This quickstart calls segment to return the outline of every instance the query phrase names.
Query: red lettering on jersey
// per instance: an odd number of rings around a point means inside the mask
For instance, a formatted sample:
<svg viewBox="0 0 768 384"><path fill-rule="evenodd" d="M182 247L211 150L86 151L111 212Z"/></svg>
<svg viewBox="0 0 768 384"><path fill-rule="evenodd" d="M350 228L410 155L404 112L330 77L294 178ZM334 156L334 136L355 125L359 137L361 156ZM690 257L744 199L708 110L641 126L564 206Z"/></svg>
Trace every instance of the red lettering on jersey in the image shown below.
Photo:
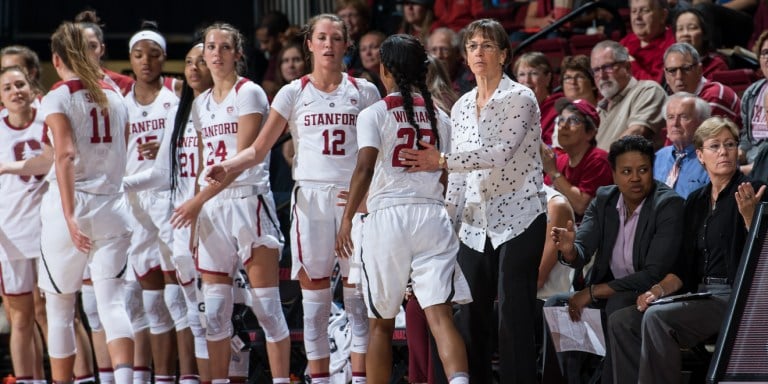
<svg viewBox="0 0 768 384"><path fill-rule="evenodd" d="M131 134L137 134L154 130L165 129L165 118L161 118L159 119L149 120L135 123L131 123Z"/></svg>
<svg viewBox="0 0 768 384"><path fill-rule="evenodd" d="M221 135L230 134L237 134L238 130L238 122L233 122L231 123L226 123L218 124L202 128L203 135L207 138Z"/></svg>
<svg viewBox="0 0 768 384"><path fill-rule="evenodd" d="M198 139L197 135L192 137L184 137L178 140L177 145L179 147L184 147L188 148L197 147L198 145Z"/></svg>
<svg viewBox="0 0 768 384"><path fill-rule="evenodd" d="M357 114L337 113L322 113L320 114L309 114L304 117L305 126L316 125L348 125L352 126L356 125Z"/></svg>

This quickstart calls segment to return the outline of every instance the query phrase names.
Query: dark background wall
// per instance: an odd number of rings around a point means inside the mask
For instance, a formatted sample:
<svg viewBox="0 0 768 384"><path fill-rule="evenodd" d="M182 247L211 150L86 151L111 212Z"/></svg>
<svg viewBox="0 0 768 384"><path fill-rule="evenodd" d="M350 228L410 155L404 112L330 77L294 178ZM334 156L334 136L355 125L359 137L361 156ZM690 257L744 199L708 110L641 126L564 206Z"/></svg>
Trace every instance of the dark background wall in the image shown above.
<svg viewBox="0 0 768 384"><path fill-rule="evenodd" d="M104 29L109 59L116 60L126 59L128 55L127 41L139 28L142 20L156 20L169 43L169 57L178 57L186 52L195 30L214 21L225 21L235 25L250 39L253 35L255 20L257 20L262 9L255 9L264 1L224 0L203 1L185 0L138 0L116 1L54 0L0 0L0 46L19 44L27 45L39 53L42 60L50 60L50 55L48 46L50 35L63 20L72 20L77 13L86 8L95 9L105 25Z"/></svg>

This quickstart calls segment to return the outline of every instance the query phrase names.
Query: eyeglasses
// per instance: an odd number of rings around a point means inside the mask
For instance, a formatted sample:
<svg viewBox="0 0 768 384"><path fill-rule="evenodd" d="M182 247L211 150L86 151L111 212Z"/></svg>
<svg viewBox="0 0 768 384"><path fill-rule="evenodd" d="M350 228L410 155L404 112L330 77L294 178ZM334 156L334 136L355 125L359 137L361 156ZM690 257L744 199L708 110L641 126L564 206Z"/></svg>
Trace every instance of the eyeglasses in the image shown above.
<svg viewBox="0 0 768 384"><path fill-rule="evenodd" d="M725 148L727 152L735 150L739 144L735 141L727 141L723 143L713 143L709 145L705 146L702 147L714 153L718 153L719 152L721 148Z"/></svg>
<svg viewBox="0 0 768 384"><path fill-rule="evenodd" d="M450 47L440 47L434 46L436 47L431 47L429 48L429 52L434 54L439 53L448 53L450 52L452 48Z"/></svg>
<svg viewBox="0 0 768 384"><path fill-rule="evenodd" d="M561 127L566 127L564 126L573 127L579 127L585 125L585 120L575 115L572 115L566 118L559 116L555 119L556 126Z"/></svg>
<svg viewBox="0 0 768 384"><path fill-rule="evenodd" d="M683 122L689 122L693 120L692 116L691 116L687 114L679 114L675 115L673 114L669 114L665 116L665 117L667 121L675 121L679 119Z"/></svg>
<svg viewBox="0 0 768 384"><path fill-rule="evenodd" d="M759 57L764 58L768 58L768 49L764 49L759 52Z"/></svg>
<svg viewBox="0 0 768 384"><path fill-rule="evenodd" d="M685 65L677 67L668 67L664 69L667 74L670 75L674 76L679 71L684 75L689 73L695 68L697 64L691 64L689 65Z"/></svg>
<svg viewBox="0 0 768 384"><path fill-rule="evenodd" d="M484 42L480 44L474 42L470 42L465 45L467 52L473 52L477 50L479 48L481 48L483 52L487 53L492 52L498 48L497 45L491 42Z"/></svg>
<svg viewBox="0 0 768 384"><path fill-rule="evenodd" d="M525 72L521 72L516 74L515 77L518 79L528 77L534 78L532 77L538 77L542 75L542 73L538 71L534 70L533 71Z"/></svg>
<svg viewBox="0 0 768 384"><path fill-rule="evenodd" d="M565 76L561 79L563 83L570 82L576 82L583 81L587 79L587 77L579 74L571 76Z"/></svg>
<svg viewBox="0 0 768 384"><path fill-rule="evenodd" d="M653 9L645 7L641 7L643 8L631 8L630 13L631 15L635 15L639 14L641 15L645 15L649 14L653 12Z"/></svg>
<svg viewBox="0 0 768 384"><path fill-rule="evenodd" d="M593 76L597 76L600 73L612 74L616 68L617 65L625 63L627 61L618 61L616 62L608 63L598 67L595 67L591 68L591 73L592 71Z"/></svg>

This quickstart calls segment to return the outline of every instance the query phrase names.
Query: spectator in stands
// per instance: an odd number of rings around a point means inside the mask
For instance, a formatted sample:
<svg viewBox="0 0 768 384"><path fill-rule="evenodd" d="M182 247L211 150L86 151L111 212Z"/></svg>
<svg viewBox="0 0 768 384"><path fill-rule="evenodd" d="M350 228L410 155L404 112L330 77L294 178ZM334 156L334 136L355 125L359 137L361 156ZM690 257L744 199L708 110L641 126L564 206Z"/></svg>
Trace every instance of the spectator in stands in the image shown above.
<svg viewBox="0 0 768 384"><path fill-rule="evenodd" d="M442 27L434 30L429 36L427 47L430 54L438 59L445 65L454 90L461 95L471 89L475 86L474 76L466 64L462 55L460 47L460 39L457 33L449 28Z"/></svg>
<svg viewBox="0 0 768 384"><path fill-rule="evenodd" d="M737 160L738 127L726 118L712 117L704 122L695 133L694 142L698 159L703 163L711 182L689 195L684 210L685 224L682 228L682 251L673 273L660 280L655 280L646 292L637 297L636 305L618 311L608 318L609 337L616 381L635 383L676 383L681 381L680 347L692 347L718 333L725 317L731 296L732 288L756 205L765 200L765 184L750 179L739 171ZM676 292L691 292L709 291L713 296L699 300L648 306L652 301Z"/></svg>
<svg viewBox="0 0 768 384"><path fill-rule="evenodd" d="M743 165L741 169L745 174L750 173L758 153L764 146L768 152L768 132L767 113L765 100L768 95L768 88L766 80L768 76L768 31L764 31L758 38L753 50L758 57L763 78L751 85L743 94L741 108L742 128L740 132L739 149L739 162Z"/></svg>
<svg viewBox="0 0 768 384"><path fill-rule="evenodd" d="M595 107L597 105L598 91L590 66L590 59L584 55L578 55L574 56L567 56L563 58L561 65L561 76L562 90L565 97L572 101L581 99L586 101Z"/></svg>
<svg viewBox="0 0 768 384"><path fill-rule="evenodd" d="M591 55L592 72L598 85L598 89L604 98L598 105L601 121L596 137L598 147L604 150L609 149L611 144L619 138L628 135L641 135L655 142L663 123L661 111L666 96L664 90L656 82L645 80L636 80L630 71L630 59L627 49L616 41L606 40L597 44L593 49Z"/></svg>
<svg viewBox="0 0 768 384"><path fill-rule="evenodd" d="M630 0L631 20L632 32L623 38L620 43L627 48L630 56L632 75L639 80L652 80L658 82L662 80L663 63L659 59L667 48L675 42L675 36L671 29L667 28L665 23L668 13L668 8L667 0Z"/></svg>
<svg viewBox="0 0 768 384"><path fill-rule="evenodd" d="M557 116L557 112L555 109L555 102L563 96L562 92L552 93L552 86L554 74L551 66L546 56L540 52L528 52L519 57L514 64L513 71L516 81L524 85L533 90L539 105L541 113L541 119L542 141L548 145L552 145L552 134L554 130L554 121Z"/></svg>
<svg viewBox="0 0 768 384"><path fill-rule="evenodd" d="M447 27L458 32L473 21L485 18L493 18L500 22L502 26L508 33L521 27L527 5L527 1L521 2L510 0L496 0L492 1L482 0L435 0L433 9L435 14L435 20L432 26L432 30L442 27Z"/></svg>
<svg viewBox="0 0 768 384"><path fill-rule="evenodd" d="M664 184L653 179L654 152L652 143L642 137L631 135L620 139L612 144L609 156L615 184L599 188L587 211L581 224L575 232L571 222L567 227L556 227L551 230L551 236L558 249L560 261L576 268L589 263L594 255L594 263L586 279L587 287L573 294L558 295L549 299L546 305L562 305L566 300L571 320L579 321L585 307L599 307L609 316L619 309L634 305L638 292L644 292L669 272L675 263L681 244L681 239L678 232L683 225L683 199ZM566 372L570 380L578 380L581 367L570 365L571 359L566 359ZM610 352L603 367L603 379L610 378ZM612 346L613 339L607 338L608 345Z"/></svg>
<svg viewBox="0 0 768 384"><path fill-rule="evenodd" d="M433 5L433 0L397 0L402 4L403 12L403 19L398 33L410 34L420 39L423 44L426 44L434 18Z"/></svg>
<svg viewBox="0 0 768 384"><path fill-rule="evenodd" d="M349 35L353 45L348 49L343 62L347 70L355 71L360 71L362 68L358 50L360 38L369 30L370 22L370 10L365 0L336 0L335 7L335 13L346 23Z"/></svg>
<svg viewBox="0 0 768 384"><path fill-rule="evenodd" d="M579 100L584 100L595 106L597 105L598 91L590 66L589 58L584 55L564 56L561 66L561 88L565 98L572 101ZM556 148L560 147L558 140L558 131L555 126L552 136L552 140L551 147Z"/></svg>
<svg viewBox="0 0 768 384"><path fill-rule="evenodd" d="M692 0L696 9L700 10L707 25L712 26L712 37L713 47L718 48L723 47L746 46L752 34L752 28L754 24L752 19L753 15L761 16L754 12L758 4L758 0Z"/></svg>
<svg viewBox="0 0 768 384"><path fill-rule="evenodd" d="M278 86L281 87L302 76L306 73L309 68L309 66L304 57L302 46L299 42L299 44L294 43L289 45L284 46L278 54L277 57L278 66L275 72L274 77Z"/></svg>
<svg viewBox="0 0 768 384"><path fill-rule="evenodd" d="M667 49L664 55L664 74L668 93L685 92L693 94L707 101L711 109L711 115L727 117L733 121L740 127L742 123L740 113L741 103L737 94L729 87L718 82L707 80L702 73L702 66L698 52L693 46L687 43L675 43Z"/></svg>
<svg viewBox="0 0 768 384"><path fill-rule="evenodd" d="M555 152L546 147L542 152L542 164L547 177L545 182L567 197L576 215L576 224L580 221L598 188L602 186L613 184L611 168L608 159L608 153L596 147L595 134L600 123L600 119L595 107L584 100L570 101L566 99L561 99L555 104L559 115L555 121L557 128L559 141L564 153L555 156Z"/></svg>
<svg viewBox="0 0 768 384"><path fill-rule="evenodd" d="M270 11L263 16L259 26L256 30L255 35L257 41L260 49L267 59L267 67L261 85L271 101L274 96L281 86L277 82L276 75L279 66L278 55L282 48L281 37L291 24L284 13L277 11Z"/></svg>
<svg viewBox="0 0 768 384"><path fill-rule="evenodd" d="M386 97L386 90L382 82L379 71L379 67L381 63L380 52L380 47L386 36L381 32L373 30L366 33L360 39L358 47L362 66L362 70L352 72L353 76L365 78L375 84L381 95Z"/></svg>
<svg viewBox="0 0 768 384"><path fill-rule="evenodd" d="M666 120L667 139L671 144L657 151L654 166L654 175L657 180L663 182L676 191L681 197L686 198L692 192L709 182L709 178L705 170L698 161L693 141L696 130L700 124L711 116L710 108L706 101L688 92L677 92L669 97L663 108L663 114Z"/></svg>
<svg viewBox="0 0 768 384"><path fill-rule="evenodd" d="M706 25L704 18L700 11L694 8L691 8L678 13L675 17L673 25L675 26L675 38L678 43L687 43L693 45L699 54L701 61L703 76L707 77L713 72L730 69L724 56L712 50L710 45L711 37L709 33L709 26Z"/></svg>

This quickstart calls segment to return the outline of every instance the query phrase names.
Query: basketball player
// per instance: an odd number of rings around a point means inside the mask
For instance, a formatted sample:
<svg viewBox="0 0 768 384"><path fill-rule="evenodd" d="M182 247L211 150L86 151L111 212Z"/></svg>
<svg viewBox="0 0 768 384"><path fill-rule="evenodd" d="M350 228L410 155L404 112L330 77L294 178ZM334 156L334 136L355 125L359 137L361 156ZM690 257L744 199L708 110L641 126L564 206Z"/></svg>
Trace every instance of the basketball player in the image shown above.
<svg viewBox="0 0 768 384"><path fill-rule="evenodd" d="M106 53L106 46L104 42L104 34L102 29L103 25L100 23L100 19L94 10L84 10L75 16L75 21L85 32L91 56L101 65L103 65L102 59ZM127 94L130 90L135 80L128 76L117 73L102 66L101 69L104 75L104 80L118 88L123 95Z"/></svg>
<svg viewBox="0 0 768 384"><path fill-rule="evenodd" d="M296 150L293 163L293 173L296 183L293 194L292 241L292 278L299 280L302 288L304 319L304 343L313 383L327 383L329 379L329 362L330 350L327 332L331 301L330 277L335 263L334 242L342 211L337 205L339 192L346 190L357 153L355 125L359 111L380 99L376 86L366 81L350 77L343 73L343 57L350 44L346 23L335 15L323 14L311 18L306 26L305 45L311 53L312 73L283 87L275 97L264 131L248 149L234 159L212 168L208 176L214 180L225 180L233 172L237 172L262 162L269 150L287 126L290 130ZM367 348L368 326L362 294L348 283L344 289L345 310L352 321L352 367L354 384L365 383L365 353ZM349 266L347 260L340 260L343 276L348 277Z"/></svg>
<svg viewBox="0 0 768 384"><path fill-rule="evenodd" d="M183 293L176 281L175 269L171 260L173 239L170 218L172 209L169 188L160 188L127 194L136 223L133 234L129 260L143 291L142 299L149 326L155 381L163 383L175 382L176 348L172 332L182 332L189 327ZM161 141L169 124L168 116L179 102L173 88L182 83L161 76L166 54L166 42L153 23L145 21L140 31L133 35L129 43L131 65L137 80L125 98L129 113L130 125L128 136L128 156L126 177L152 168ZM187 339L192 335L185 331L180 336ZM184 357L192 359L191 350Z"/></svg>
<svg viewBox="0 0 768 384"><path fill-rule="evenodd" d="M90 268L99 314L104 323L116 384L129 384L132 380L133 354L133 334L123 301L123 277L130 238L127 207L121 187L126 161L125 131L128 121L127 111L119 94L109 85L103 82L100 70L88 56L88 47L82 29L66 21L53 33L51 45L53 66L62 80L45 96L41 104L41 112L49 129L49 139L54 148L54 169L50 174L50 186L42 201L41 249L43 254L39 275L39 287L46 292L49 334L48 345L53 382L71 383L76 348L74 338L73 322L76 294L82 284L81 278L86 267Z"/></svg>
<svg viewBox="0 0 768 384"><path fill-rule="evenodd" d="M0 70L0 102L7 114L0 122L0 193L5 201L0 206L0 292L7 309L11 325L10 352L17 384L44 383L42 345L34 342L36 334L34 293L37 280L37 265L40 255L40 204L48 184L43 180L53 161L53 149L42 144L44 119L33 106L35 95L25 70L17 66L8 66Z"/></svg>
<svg viewBox="0 0 768 384"><path fill-rule="evenodd" d="M196 221L198 243L198 268L202 277L210 369L213 384L227 383L231 350L230 341L233 331L231 319L233 304L232 276L241 260L245 267L252 287L253 301L252 309L265 333L269 361L274 383L289 383L289 332L281 307L278 286L279 281L278 266L282 237L277 224L274 201L269 187L268 160L253 169L231 174L221 183L209 185L201 179L199 192L175 209L172 221L175 227L186 227ZM212 166L230 158L253 142L261 129L262 121L269 109L266 95L261 87L238 75L243 67L243 38L238 30L227 24L214 24L204 31L204 59L213 79L213 87L196 98L191 111L192 119L202 138L205 154L205 165Z"/></svg>
<svg viewBox="0 0 768 384"><path fill-rule="evenodd" d="M455 261L459 244L444 205L444 172L407 173L399 152L404 148L413 148L423 142L442 148L448 148L450 122L448 116L436 108L426 84L427 58L424 48L417 39L409 35L395 35L386 39L381 46L382 80L390 94L381 101L361 112L358 121L358 143L360 150L336 246L337 253L348 258L352 250L351 233L352 220L358 207L368 192L367 208L369 213L362 228L362 249L363 287L371 325L371 340L366 368L370 383L388 383L391 375L391 343L396 316L400 309L407 284L411 279L414 293L424 309L450 384L469 383L464 343L453 323L451 302L470 303L469 288Z"/></svg>
<svg viewBox="0 0 768 384"><path fill-rule="evenodd" d="M124 178L124 184L127 191L134 191L152 189L170 189L172 201L176 207L194 196L197 177L201 168L198 134L189 115L194 98L212 86L212 79L203 59L203 43L194 46L187 54L185 61L185 80L178 107L172 110L168 119L169 131L165 133L152 168ZM208 355L204 331L200 319L197 290L197 274L190 245L191 228L175 228L173 232L173 262L176 269L177 280L183 289L187 305L188 322L194 338L193 348L197 359L198 379L203 382L211 382L208 370ZM195 379L193 371L180 364L180 384L186 384L188 379ZM179 350L182 354L185 350L179 342ZM186 359L180 359L181 364Z"/></svg>

